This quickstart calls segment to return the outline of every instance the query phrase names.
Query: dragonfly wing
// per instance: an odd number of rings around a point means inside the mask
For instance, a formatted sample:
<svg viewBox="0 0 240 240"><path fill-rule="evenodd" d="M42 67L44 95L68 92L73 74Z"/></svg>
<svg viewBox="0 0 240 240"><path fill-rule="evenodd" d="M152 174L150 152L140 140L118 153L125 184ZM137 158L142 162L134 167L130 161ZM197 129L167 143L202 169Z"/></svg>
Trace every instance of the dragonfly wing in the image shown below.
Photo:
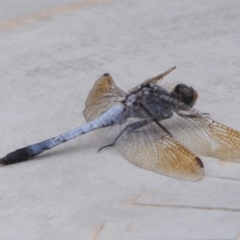
<svg viewBox="0 0 240 240"><path fill-rule="evenodd" d="M152 83L156 84L164 78L164 77L175 69L176 69L176 66L173 67L161 74L149 79L142 83L145 84Z"/></svg>
<svg viewBox="0 0 240 240"><path fill-rule="evenodd" d="M193 181L199 180L203 174L203 164L199 158L192 152L168 134L155 123L147 121L145 116L142 113L140 117L129 117L123 124L115 125L110 130L108 137L118 151L122 153L124 157L137 166L163 174L171 177ZM137 115L131 113L129 116ZM142 110L137 110L138 114Z"/></svg>
<svg viewBox="0 0 240 240"><path fill-rule="evenodd" d="M92 121L102 114L104 112L115 104L118 97L120 97L125 96L125 92L116 86L110 74L106 73L106 74L102 75L95 83L89 94L85 103L85 108L83 112L83 114L87 122Z"/></svg>
<svg viewBox="0 0 240 240"><path fill-rule="evenodd" d="M175 138L183 144L192 150L202 155L218 158L223 160L234 161L240 161L240 132L223 125L211 119L207 114L203 114L192 108L192 109L186 112L182 111L182 114L188 114L184 117L174 113L173 118L161 121L162 125L168 129L173 136ZM196 115L198 117L188 117Z"/></svg>
<svg viewBox="0 0 240 240"><path fill-rule="evenodd" d="M145 81L140 85L133 88L128 91L128 93L130 93L138 91L139 87L139 86L146 85L152 83L152 84L156 84L160 81L168 74L173 71L176 67L176 66L173 67L163 73L156 76L152 78L148 79Z"/></svg>

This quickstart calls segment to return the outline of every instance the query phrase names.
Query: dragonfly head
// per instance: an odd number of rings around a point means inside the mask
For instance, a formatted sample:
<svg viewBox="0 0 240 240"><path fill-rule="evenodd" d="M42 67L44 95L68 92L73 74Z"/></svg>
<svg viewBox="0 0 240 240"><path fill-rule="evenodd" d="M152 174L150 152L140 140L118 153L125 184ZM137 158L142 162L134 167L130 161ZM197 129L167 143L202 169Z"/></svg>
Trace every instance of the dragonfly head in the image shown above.
<svg viewBox="0 0 240 240"><path fill-rule="evenodd" d="M198 95L196 91L191 87L189 87L184 84L179 84L172 90L171 95L176 98L180 101L191 107L195 104L198 97Z"/></svg>

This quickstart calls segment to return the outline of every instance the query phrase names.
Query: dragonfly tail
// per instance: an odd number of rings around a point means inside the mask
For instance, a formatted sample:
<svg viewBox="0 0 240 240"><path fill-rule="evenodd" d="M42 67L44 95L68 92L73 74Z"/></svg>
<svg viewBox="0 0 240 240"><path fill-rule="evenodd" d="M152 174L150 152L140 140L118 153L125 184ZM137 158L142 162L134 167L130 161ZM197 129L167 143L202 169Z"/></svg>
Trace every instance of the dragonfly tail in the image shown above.
<svg viewBox="0 0 240 240"><path fill-rule="evenodd" d="M4 157L0 159L0 164L3 165L7 165L16 163L20 162L25 161L31 158L30 153L29 155L28 147L24 147L26 148L23 148L16 150L15 151L8 154Z"/></svg>
<svg viewBox="0 0 240 240"><path fill-rule="evenodd" d="M83 134L92 130L99 128L100 126L99 124L93 121L81 127L72 130L47 140L34 144L28 146L20 149L18 149L8 154L4 157L0 159L0 164L3 165L7 165L16 163L28 160L36 156L45 151L55 147L58 145L70 140Z"/></svg>
<svg viewBox="0 0 240 240"><path fill-rule="evenodd" d="M18 149L8 154L4 157L0 159L0 165L7 165L16 163L28 160L45 151L55 147L60 144L70 140L81 135L96 129L113 125L117 120L124 110L124 107L115 106L108 110L99 117L96 119L80 127L67 132L60 135L44 141L34 144L28 146L20 149Z"/></svg>

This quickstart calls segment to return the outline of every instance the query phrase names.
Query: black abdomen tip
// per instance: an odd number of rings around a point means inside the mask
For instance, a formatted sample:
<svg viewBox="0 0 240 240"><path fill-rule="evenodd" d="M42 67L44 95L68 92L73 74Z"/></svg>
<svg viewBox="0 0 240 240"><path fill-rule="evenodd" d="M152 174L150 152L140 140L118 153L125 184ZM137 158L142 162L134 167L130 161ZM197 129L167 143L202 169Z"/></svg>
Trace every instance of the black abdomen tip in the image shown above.
<svg viewBox="0 0 240 240"><path fill-rule="evenodd" d="M16 150L15 151L8 154L4 157L0 159L0 164L5 165L13 164L16 163L28 160L31 157L27 149L27 147L24 148Z"/></svg>
<svg viewBox="0 0 240 240"><path fill-rule="evenodd" d="M104 77L107 77L111 74L108 73L103 74Z"/></svg>

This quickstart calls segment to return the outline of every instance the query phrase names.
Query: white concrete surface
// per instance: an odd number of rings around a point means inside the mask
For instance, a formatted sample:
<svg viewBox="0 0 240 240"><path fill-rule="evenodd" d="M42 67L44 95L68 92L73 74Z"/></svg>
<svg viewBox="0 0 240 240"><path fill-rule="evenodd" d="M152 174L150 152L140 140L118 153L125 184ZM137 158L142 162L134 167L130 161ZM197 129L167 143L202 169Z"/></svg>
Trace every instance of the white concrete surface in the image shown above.
<svg viewBox="0 0 240 240"><path fill-rule="evenodd" d="M177 69L163 81L168 86L181 82L193 86L199 92L199 100L195 108L210 113L214 119L234 128L240 130L239 96L240 82L240 24L240 1L211 0L183 1L136 0L54 1L13 1L0 0L0 69L1 97L0 132L1 140L0 149L1 157L13 150L48 138L85 123L82 113L84 102L95 80L105 72L111 73L119 87L126 90L155 75L175 65ZM115 149L109 149L97 154L96 150L108 141L95 131L43 154L32 161L0 168L0 240L9 240L67 239L76 240L122 240L195 239L202 240L223 239L230 240L239 238L240 226L240 163L223 162L216 159L202 157L205 167L205 175L201 181L192 183L173 179L136 167L123 158Z"/></svg>

